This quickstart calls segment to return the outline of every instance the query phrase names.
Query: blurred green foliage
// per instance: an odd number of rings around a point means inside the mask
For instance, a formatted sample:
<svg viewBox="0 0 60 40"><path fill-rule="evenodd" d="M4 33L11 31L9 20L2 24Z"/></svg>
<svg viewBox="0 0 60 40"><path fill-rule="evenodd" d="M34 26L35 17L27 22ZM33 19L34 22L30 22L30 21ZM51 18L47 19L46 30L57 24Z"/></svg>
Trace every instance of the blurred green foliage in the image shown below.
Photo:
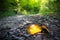
<svg viewBox="0 0 60 40"><path fill-rule="evenodd" d="M0 17L8 16L15 15L14 9L18 6L17 5L16 1L12 0L0 0Z"/></svg>
<svg viewBox="0 0 60 40"><path fill-rule="evenodd" d="M44 15L48 15L53 14L57 13L55 14L60 13L60 0L0 0L0 16L8 16L17 14L21 14L28 15L37 14L42 15L40 14Z"/></svg>

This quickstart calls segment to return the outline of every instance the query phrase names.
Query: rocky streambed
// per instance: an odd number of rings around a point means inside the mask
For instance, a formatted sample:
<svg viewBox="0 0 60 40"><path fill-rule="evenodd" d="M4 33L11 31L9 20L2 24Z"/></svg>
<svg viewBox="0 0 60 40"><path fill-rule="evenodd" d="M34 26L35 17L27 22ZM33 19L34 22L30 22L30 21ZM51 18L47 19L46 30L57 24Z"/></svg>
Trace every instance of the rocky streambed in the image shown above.
<svg viewBox="0 0 60 40"><path fill-rule="evenodd" d="M26 24L32 24L32 23L35 23L35 24L43 24L46 25L49 30L50 30L50 33L51 35L50 36L48 35L47 36L49 36L49 38L44 38L43 40L60 40L60 21L55 17L54 16L39 16L38 14L37 16L25 16L25 15L16 15L16 16L10 16L10 17L7 17L0 19L0 40L42 40L42 39L39 39L35 37L40 37L35 35L34 36L29 36L29 34L28 33L27 34L25 29L26 29L26 26L28 26ZM15 32L18 34L18 33L21 33L20 36L16 36ZM9 34L12 32L12 34L10 35ZM13 37L9 37L13 35ZM22 36L21 35L22 34ZM24 35L26 35L24 36ZM14 38L14 37L16 37ZM20 27L20 28L19 27ZM18 31L18 32L17 32ZM14 36L15 35L15 36ZM13 38L13 39L12 39ZM36 38L36 39L35 38Z"/></svg>

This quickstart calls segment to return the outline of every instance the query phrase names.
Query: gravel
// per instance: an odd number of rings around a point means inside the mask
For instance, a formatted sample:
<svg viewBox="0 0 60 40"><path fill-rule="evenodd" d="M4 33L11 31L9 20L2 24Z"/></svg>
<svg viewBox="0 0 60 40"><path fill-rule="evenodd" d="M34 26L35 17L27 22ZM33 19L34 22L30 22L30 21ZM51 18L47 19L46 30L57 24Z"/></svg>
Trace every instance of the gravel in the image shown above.
<svg viewBox="0 0 60 40"><path fill-rule="evenodd" d="M60 21L57 18L55 18L55 16L39 16L38 14L37 16L25 16L25 15L16 15L16 16L9 16L9 17L4 17L4 18L0 19L0 40L40 40L38 39L39 36L38 35L31 35L27 33L26 28L29 24L35 23L35 24L43 24L46 25L48 29L50 30L49 34L47 34L47 36L42 36L45 37L43 40L60 40ZM18 35L18 34L20 34ZM50 35L49 35L50 34ZM48 37L47 37L48 36Z"/></svg>

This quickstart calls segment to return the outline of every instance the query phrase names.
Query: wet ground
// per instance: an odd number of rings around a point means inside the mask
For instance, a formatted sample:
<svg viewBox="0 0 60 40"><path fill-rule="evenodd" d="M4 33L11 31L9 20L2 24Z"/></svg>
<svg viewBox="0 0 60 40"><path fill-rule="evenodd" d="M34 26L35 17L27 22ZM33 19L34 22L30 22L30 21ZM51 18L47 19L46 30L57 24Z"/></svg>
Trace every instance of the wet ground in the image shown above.
<svg viewBox="0 0 60 40"><path fill-rule="evenodd" d="M40 38L41 36L36 36L35 34L34 36L29 36L29 34L27 34L25 30L27 25L25 25L30 23L31 24L31 23L42 24L46 25L50 31L50 33L51 35L50 36L49 35L46 35L49 36L49 38L45 38L43 40L60 40L60 21L55 17L54 16L39 16L38 14L37 16L24 16L24 15L21 15L21 16L20 15L16 15L16 16L10 16L10 17L7 17L0 19L0 40L15 40L15 39L8 38L9 37L5 38L7 36L7 32L9 32L9 31L11 32L10 30L16 30L17 27L19 31L22 31L20 33L22 33L22 35L25 35L25 36L21 36L20 37L18 36L18 38L16 40L19 39L19 40L42 40L42 39L37 39ZM19 28L18 27L20 27L21 30L19 30ZM12 32L14 32L12 31ZM21 29L22 28L22 29ZM13 34L12 34L13 35ZM20 34L21 35L21 34ZM16 38L16 37L15 37ZM27 37L27 38L26 38Z"/></svg>

